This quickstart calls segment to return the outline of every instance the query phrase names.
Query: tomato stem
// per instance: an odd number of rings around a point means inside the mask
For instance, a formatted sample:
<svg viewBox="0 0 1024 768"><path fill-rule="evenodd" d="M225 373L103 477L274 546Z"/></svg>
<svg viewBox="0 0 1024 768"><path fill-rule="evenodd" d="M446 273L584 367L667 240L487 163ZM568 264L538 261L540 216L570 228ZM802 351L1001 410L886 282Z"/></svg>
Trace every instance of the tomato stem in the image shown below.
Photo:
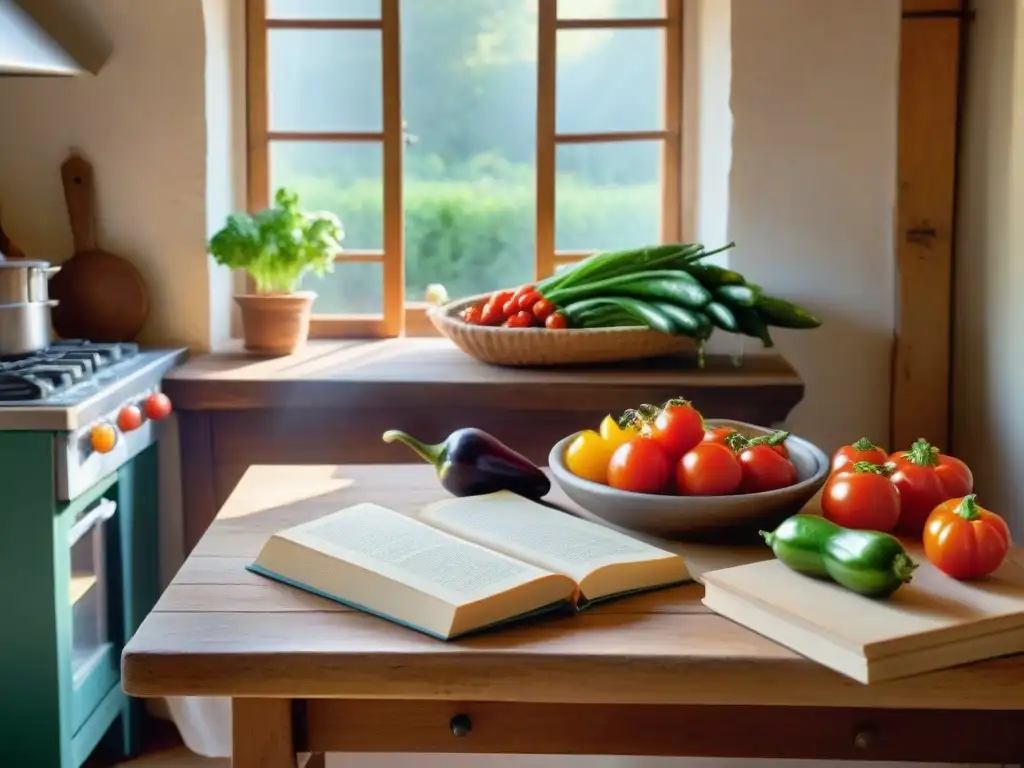
<svg viewBox="0 0 1024 768"><path fill-rule="evenodd" d="M891 463L880 465L865 461L860 461L853 464L853 471L859 473L874 473L885 477L889 477L895 472L895 465Z"/></svg>
<svg viewBox="0 0 1024 768"><path fill-rule="evenodd" d="M964 497L955 510L956 514L966 520L974 520L980 517L979 507L976 502L976 494L971 494Z"/></svg>
<svg viewBox="0 0 1024 768"><path fill-rule="evenodd" d="M769 435L765 435L749 439L747 443L746 447L752 447L758 445L776 446L782 444L790 435L789 431L779 430Z"/></svg>
<svg viewBox="0 0 1024 768"><path fill-rule="evenodd" d="M662 410L671 406L683 407L691 405L691 401L689 401L683 398L672 398L665 402L661 409Z"/></svg>
<svg viewBox="0 0 1024 768"><path fill-rule="evenodd" d="M925 438L918 438L912 445L910 450L901 455L906 459L915 465L933 467L938 464L939 449L931 444Z"/></svg>
<svg viewBox="0 0 1024 768"><path fill-rule="evenodd" d="M853 443L851 447L855 450L861 452L865 452L877 448L877 446L872 443L870 439L866 437L862 437Z"/></svg>
<svg viewBox="0 0 1024 768"><path fill-rule="evenodd" d="M643 425L657 418L662 409L656 406L649 404L642 404L635 409L627 409L617 421L617 425L622 429L631 428L639 432Z"/></svg>
<svg viewBox="0 0 1024 768"><path fill-rule="evenodd" d="M737 431L733 431L723 439L725 443L733 452L738 453L745 449L749 444L749 440L747 438Z"/></svg>

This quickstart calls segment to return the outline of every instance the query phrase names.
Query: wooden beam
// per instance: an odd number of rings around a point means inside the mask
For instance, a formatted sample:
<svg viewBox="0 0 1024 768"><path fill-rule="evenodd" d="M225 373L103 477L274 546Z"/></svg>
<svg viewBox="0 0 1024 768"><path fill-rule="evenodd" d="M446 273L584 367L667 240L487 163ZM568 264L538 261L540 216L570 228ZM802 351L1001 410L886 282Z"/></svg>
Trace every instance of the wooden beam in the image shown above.
<svg viewBox="0 0 1024 768"><path fill-rule="evenodd" d="M923 436L941 448L948 448L950 433L950 347L957 142L963 16L905 16L901 23L901 51L899 88L898 157L898 186L896 225L896 316L892 384L890 448L907 448L913 440ZM963 10L963 2L904 0L904 11Z"/></svg>

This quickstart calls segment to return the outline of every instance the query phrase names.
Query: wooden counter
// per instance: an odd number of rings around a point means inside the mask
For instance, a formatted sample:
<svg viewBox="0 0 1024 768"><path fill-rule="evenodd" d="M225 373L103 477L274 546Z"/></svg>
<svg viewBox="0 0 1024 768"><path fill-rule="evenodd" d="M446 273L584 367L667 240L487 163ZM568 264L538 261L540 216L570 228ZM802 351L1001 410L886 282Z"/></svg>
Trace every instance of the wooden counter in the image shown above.
<svg viewBox="0 0 1024 768"><path fill-rule="evenodd" d="M421 338L366 341L314 341L294 356L258 359L236 351L196 357L166 377L163 386L178 412L181 436L186 548L191 549L248 467L254 464L349 464L407 462L412 456L403 446L385 445L378 437L385 429L403 429L429 442L441 441L453 429L470 425L489 431L539 464L545 464L550 445L575 430L596 426L604 415L681 396L693 401L706 415L768 425L782 422L803 396L804 384L792 367L778 355L748 354L738 365L728 356L709 356L704 370L697 370L691 359L682 357L613 365L556 369L519 369L490 366L471 359L446 340Z"/></svg>

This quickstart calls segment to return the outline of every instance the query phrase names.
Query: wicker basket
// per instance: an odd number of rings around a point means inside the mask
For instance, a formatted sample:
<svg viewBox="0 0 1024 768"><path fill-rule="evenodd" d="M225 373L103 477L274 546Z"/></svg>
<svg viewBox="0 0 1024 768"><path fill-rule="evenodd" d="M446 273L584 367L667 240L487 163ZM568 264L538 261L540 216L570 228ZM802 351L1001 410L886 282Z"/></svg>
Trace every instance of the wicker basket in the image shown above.
<svg viewBox="0 0 1024 768"><path fill-rule="evenodd" d="M465 307L485 301L489 294L464 299L429 310L428 315L434 326L468 355L486 363L508 366L545 366L612 362L674 354L696 350L693 339L670 335L644 328L567 329L554 331L540 328L518 329L469 325L459 315Z"/></svg>

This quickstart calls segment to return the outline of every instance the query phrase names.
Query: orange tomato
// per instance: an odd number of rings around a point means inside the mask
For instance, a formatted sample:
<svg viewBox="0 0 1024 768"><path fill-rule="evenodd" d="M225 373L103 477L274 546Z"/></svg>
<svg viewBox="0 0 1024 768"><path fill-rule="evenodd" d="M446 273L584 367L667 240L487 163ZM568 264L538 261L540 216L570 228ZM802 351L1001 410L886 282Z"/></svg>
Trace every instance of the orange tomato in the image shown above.
<svg viewBox="0 0 1024 768"><path fill-rule="evenodd" d="M925 524L923 541L926 556L930 562L943 572L956 579L968 579L979 578L994 572L1002 564L1011 542L1011 535L1007 525L1002 518L977 504L975 495L971 494L961 498L950 499L938 505L929 516Z"/></svg>
<svg viewBox="0 0 1024 768"><path fill-rule="evenodd" d="M93 427L90 433L90 442L93 449L99 453L109 453L115 447L117 440L117 435L116 431L112 425L108 423L102 423Z"/></svg>

